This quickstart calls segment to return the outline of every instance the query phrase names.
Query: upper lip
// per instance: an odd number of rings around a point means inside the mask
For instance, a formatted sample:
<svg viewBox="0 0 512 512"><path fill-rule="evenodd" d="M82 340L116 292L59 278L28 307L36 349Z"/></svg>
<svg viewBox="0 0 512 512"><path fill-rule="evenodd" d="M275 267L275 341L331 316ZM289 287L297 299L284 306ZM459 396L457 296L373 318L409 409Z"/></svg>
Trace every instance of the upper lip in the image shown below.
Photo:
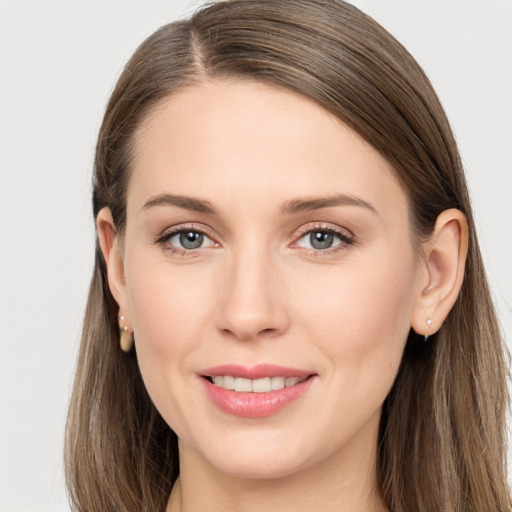
<svg viewBox="0 0 512 512"><path fill-rule="evenodd" d="M249 379L253 380L268 377L293 377L304 378L315 373L313 372L296 368L270 364L261 364L249 367L236 364L225 364L207 368L200 372L202 376L206 377L223 376L230 376Z"/></svg>

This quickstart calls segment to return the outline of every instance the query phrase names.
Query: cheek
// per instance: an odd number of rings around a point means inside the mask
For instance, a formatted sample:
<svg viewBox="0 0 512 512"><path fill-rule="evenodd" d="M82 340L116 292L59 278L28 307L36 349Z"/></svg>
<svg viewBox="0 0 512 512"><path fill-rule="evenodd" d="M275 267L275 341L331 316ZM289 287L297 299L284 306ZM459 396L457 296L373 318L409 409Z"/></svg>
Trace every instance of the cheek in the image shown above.
<svg viewBox="0 0 512 512"><path fill-rule="evenodd" d="M191 337L201 326L206 313L212 306L211 280L196 269L192 273L189 268L173 265L160 258L152 265L150 256L145 255L143 251L139 255L135 251L126 266L126 279L130 304L137 341L160 351L173 346L186 344Z"/></svg>
<svg viewBox="0 0 512 512"><path fill-rule="evenodd" d="M211 281L199 272L192 273L185 268L172 267L169 262L161 261L151 264L151 257L132 251L131 260L126 262L126 279L139 365L148 390L158 407L159 399L167 400L166 389L176 389L177 380L189 376L182 369L190 369L190 362L200 348L201 334L206 328L206 323L213 305Z"/></svg>
<svg viewBox="0 0 512 512"><path fill-rule="evenodd" d="M308 304L309 326L323 353L328 355L334 372L342 372L347 381L357 382L378 380L385 381L391 385L398 369L409 330L415 294L415 269L413 257L406 258L402 257L398 263L394 258L384 259L374 259L371 264L363 262L350 268L336 269L328 277L312 276L316 286L308 286L309 292Z"/></svg>
<svg viewBox="0 0 512 512"><path fill-rule="evenodd" d="M148 258L143 266L139 264L134 256L126 270L126 279L132 315L138 363L145 386L154 404L170 426L180 437L187 438L189 432L194 432L194 423L191 419L198 415L196 404L183 398L183 391L195 387L196 376L191 370L201 350L201 334L206 330L206 323L212 303L212 292L207 280L196 274L194 278L187 272L173 270L166 262L148 266Z"/></svg>

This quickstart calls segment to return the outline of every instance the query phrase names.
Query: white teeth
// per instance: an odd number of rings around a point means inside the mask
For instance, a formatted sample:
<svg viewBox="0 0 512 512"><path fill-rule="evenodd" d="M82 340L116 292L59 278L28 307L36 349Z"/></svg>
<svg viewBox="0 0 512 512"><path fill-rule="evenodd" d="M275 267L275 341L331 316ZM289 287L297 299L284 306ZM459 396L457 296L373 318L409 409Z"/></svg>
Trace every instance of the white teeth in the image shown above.
<svg viewBox="0 0 512 512"><path fill-rule="evenodd" d="M296 385L299 381L300 380L296 377L287 377L285 381L285 386L291 386Z"/></svg>
<svg viewBox="0 0 512 512"><path fill-rule="evenodd" d="M224 389L233 390L235 389L235 378L231 376L223 376L222 381L222 386Z"/></svg>
<svg viewBox="0 0 512 512"><path fill-rule="evenodd" d="M253 380L244 378L229 376L214 376L212 379L214 384L219 387L229 390L234 390L238 392L249 392L260 393L283 389L285 387L297 385L298 383L302 382L307 378L289 377L285 378L280 376L269 378L271 377L262 378Z"/></svg>
<svg viewBox="0 0 512 512"><path fill-rule="evenodd" d="M240 378L235 378L235 388L234 386L235 391L242 392L251 392L252 390L252 382L250 379Z"/></svg>
<svg viewBox="0 0 512 512"><path fill-rule="evenodd" d="M252 391L256 393L266 392L271 391L271 379L269 378L264 378L260 379L257 379L253 381L252 382Z"/></svg>
<svg viewBox="0 0 512 512"><path fill-rule="evenodd" d="M285 387L285 378L283 377L272 377L271 382L271 386L272 390L277 390L281 389Z"/></svg>

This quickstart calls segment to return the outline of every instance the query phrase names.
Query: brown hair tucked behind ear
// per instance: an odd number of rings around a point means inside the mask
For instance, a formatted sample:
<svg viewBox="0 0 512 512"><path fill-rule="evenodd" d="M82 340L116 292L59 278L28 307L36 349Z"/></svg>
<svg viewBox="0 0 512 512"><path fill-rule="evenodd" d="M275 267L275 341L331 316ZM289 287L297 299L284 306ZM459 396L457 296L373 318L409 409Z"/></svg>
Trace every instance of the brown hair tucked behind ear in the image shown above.
<svg viewBox="0 0 512 512"><path fill-rule="evenodd" d="M511 511L506 479L504 437L507 393L503 349L476 238L471 208L459 155L446 116L427 78L409 53L379 25L351 5L335 0L234 0L205 7L188 20L164 26L141 45L124 70L108 104L97 144L94 180L94 215L105 205L111 209L118 234L122 234L126 220L126 189L130 174L132 140L138 125L161 100L181 87L206 79L238 78L264 82L295 91L316 101L365 138L391 163L410 200L411 224L419 240L429 236L438 215L447 208L458 208L468 217L470 246L464 283L459 297L443 327L425 346L411 332L396 381L384 407L380 432L378 467L382 495L390 510L405 512L470 512ZM178 471L177 438L162 419L145 391L134 352L125 355L118 347L117 306L108 289L104 262L98 247L67 428L66 465L69 491L75 510L91 512L163 511Z"/></svg>

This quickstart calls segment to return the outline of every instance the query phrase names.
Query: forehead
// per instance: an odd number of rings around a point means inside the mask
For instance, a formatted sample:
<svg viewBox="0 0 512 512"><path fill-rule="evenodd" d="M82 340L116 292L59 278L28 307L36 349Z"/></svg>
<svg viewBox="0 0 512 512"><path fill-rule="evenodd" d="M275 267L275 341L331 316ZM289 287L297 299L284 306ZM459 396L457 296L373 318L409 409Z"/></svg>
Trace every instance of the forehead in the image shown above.
<svg viewBox="0 0 512 512"><path fill-rule="evenodd" d="M292 92L260 83L241 81L216 81L203 83L182 89L163 100L148 117L136 133L132 168L133 172L128 191L128 202L140 206L143 199L163 192L186 194L210 198L216 201L234 203L237 196L245 206L258 194L265 193L265 199L274 198L278 202L296 196L347 193L377 198L383 191L393 195L395 201L406 202L404 194L389 163L371 146L333 115L308 98Z"/></svg>

